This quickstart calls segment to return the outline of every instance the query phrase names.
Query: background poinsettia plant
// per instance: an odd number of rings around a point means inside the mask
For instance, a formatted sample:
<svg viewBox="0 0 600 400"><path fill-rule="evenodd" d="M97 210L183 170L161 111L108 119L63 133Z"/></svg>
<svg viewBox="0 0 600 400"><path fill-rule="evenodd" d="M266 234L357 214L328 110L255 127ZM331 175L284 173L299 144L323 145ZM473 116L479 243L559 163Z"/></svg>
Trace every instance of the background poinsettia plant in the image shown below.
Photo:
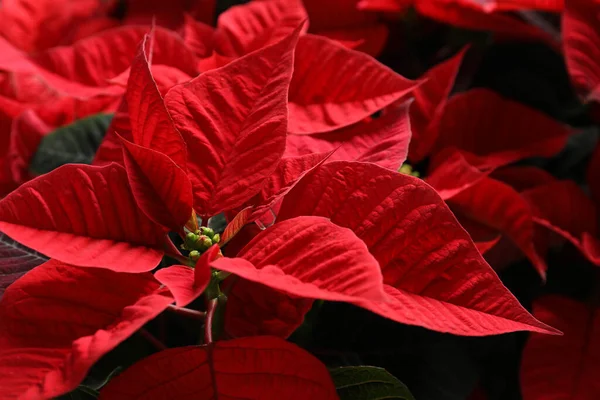
<svg viewBox="0 0 600 400"><path fill-rule="evenodd" d="M600 397L595 373L600 367L596 327L600 282L600 147L597 134L600 75L600 3L595 0L331 0L176 1L120 0L4 0L0 5L0 399L382 399L594 399Z"/></svg>

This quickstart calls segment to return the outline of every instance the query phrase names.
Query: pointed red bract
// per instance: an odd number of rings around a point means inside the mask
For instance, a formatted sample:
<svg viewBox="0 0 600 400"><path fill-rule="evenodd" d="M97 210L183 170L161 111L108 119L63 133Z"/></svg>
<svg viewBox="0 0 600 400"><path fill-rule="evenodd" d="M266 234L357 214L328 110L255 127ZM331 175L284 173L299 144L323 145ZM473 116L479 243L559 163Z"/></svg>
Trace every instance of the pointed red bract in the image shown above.
<svg viewBox="0 0 600 400"><path fill-rule="evenodd" d="M275 169L284 151L287 128L287 111L286 102L293 62L293 54L299 33L299 27L294 33L276 44L266 47L234 61L222 68L204 73L188 83L171 89L165 97L166 105L188 146L188 169L194 189L194 205L199 215L209 216L239 206L259 191L263 182Z"/></svg>
<svg viewBox="0 0 600 400"><path fill-rule="evenodd" d="M253 211L256 217L260 212L264 212L267 208L273 206L274 203L292 188L295 183L308 171L321 163L331 159L332 152L328 153L315 153L297 157L285 157L281 159L276 169L273 173L266 181L260 191L250 202L259 206Z"/></svg>
<svg viewBox="0 0 600 400"><path fill-rule="evenodd" d="M527 189L531 189L537 186L554 182L556 178L554 178L551 174L540 168L529 166L510 166L494 171L491 176L491 177L507 184L517 191L521 192Z"/></svg>
<svg viewBox="0 0 600 400"><path fill-rule="evenodd" d="M128 26L107 31L80 41L71 46L57 47L39 55L35 59L36 63L43 68L70 80L91 86L106 86L108 80L120 74L128 68L144 35L150 31L149 27ZM154 33L153 63L176 67L191 76L195 75L197 71L197 62L196 58L175 33L156 27Z"/></svg>
<svg viewBox="0 0 600 400"><path fill-rule="evenodd" d="M292 33L296 28L308 18L300 0L269 0L267 1L255 1L232 7L219 16L216 33L216 46L219 52L227 56L241 56L255 50L278 41ZM309 26L305 23L301 33L305 33Z"/></svg>
<svg viewBox="0 0 600 400"><path fill-rule="evenodd" d="M248 222L250 217L252 214L252 207L246 207L239 212L227 225L221 237L221 241L218 243L221 247L228 243L244 226Z"/></svg>
<svg viewBox="0 0 600 400"><path fill-rule="evenodd" d="M89 269L73 267L52 260L29 272L7 289L0 305L0 347L0 391L4 398L44 399L56 397L75 389L95 362L164 310L174 300L165 290L159 289L159 285L150 274L127 274L98 269Z"/></svg>
<svg viewBox="0 0 600 400"><path fill-rule="evenodd" d="M568 0L562 18L563 45L565 54L565 59L572 82L585 101L600 101L600 28L598 24L598 14L600 10L600 3L594 0Z"/></svg>
<svg viewBox="0 0 600 400"><path fill-rule="evenodd" d="M295 134L308 134L333 131L358 122L410 93L416 86L416 82L406 79L366 54L348 49L326 38L312 35L306 35L300 38L296 51L293 79L290 85L289 98L290 115L289 132Z"/></svg>
<svg viewBox="0 0 600 400"><path fill-rule="evenodd" d="M126 96L132 131L133 142L141 146L150 148L166 155L172 159L174 163L185 171L187 158L186 148L182 137L175 127L156 85L151 72L149 58L154 58L154 50L156 46L152 46L156 39L154 31L149 35L144 36L143 40L133 61L127 87Z"/></svg>
<svg viewBox="0 0 600 400"><path fill-rule="evenodd" d="M585 247L583 235L589 235L597 238L599 230L598 222L599 214L595 204L574 181L561 181L557 180L525 191L520 194L531 206L535 216L534 221L570 241L586 255L591 261L600 265L600 260L597 256L596 251Z"/></svg>
<svg viewBox="0 0 600 400"><path fill-rule="evenodd" d="M181 30L181 34L187 47L193 50L196 56L204 58L211 55L214 45L214 28L201 22L197 21L189 15L185 13L184 18L184 24Z"/></svg>
<svg viewBox="0 0 600 400"><path fill-rule="evenodd" d="M213 268L228 271L244 278L296 296L337 301L350 301L360 299L383 300L382 279L378 263L370 254L364 244L350 230L335 225L320 217L298 217L277 224L260 233L238 253L236 259L224 258L212 263Z"/></svg>
<svg viewBox="0 0 600 400"><path fill-rule="evenodd" d="M455 96L447 103L440 127L440 135L436 143L436 149L454 146L458 148L486 158L488 166L502 166L526 158L537 156L548 157L555 155L565 146L570 130L565 126L538 111L516 102L504 98L486 89L474 89Z"/></svg>
<svg viewBox="0 0 600 400"><path fill-rule="evenodd" d="M529 24L516 16L500 13L493 13L487 12L475 2L470 0L459 1L451 0L417 0L415 6L417 12L429 18L465 29L476 30L491 31L504 38L531 41L541 41L557 49L559 48L559 38L543 31L536 26Z"/></svg>
<svg viewBox="0 0 600 400"><path fill-rule="evenodd" d="M477 168L471 163L476 157L452 147L444 149L438 153L431 159L430 170L425 180L429 184L436 190L442 199L447 200L474 185L494 170L488 168L485 172Z"/></svg>
<svg viewBox="0 0 600 400"><path fill-rule="evenodd" d="M500 231L513 241L530 260L542 278L545 278L547 266L535 249L533 241L534 235L533 214L530 206L514 189L503 183L488 177L484 177L475 184L446 201L454 211Z"/></svg>
<svg viewBox="0 0 600 400"><path fill-rule="evenodd" d="M155 400L168 398L225 399L281 399L298 400L313 399L334 400L338 398L334 385L327 369L318 359L299 347L278 338L261 336L218 342L212 345L170 349L151 356L134 365L109 383L102 391L99 399L114 400L141 398Z"/></svg>
<svg viewBox="0 0 600 400"><path fill-rule="evenodd" d="M394 13L403 11L407 8L411 6L416 0L360 0L357 5L358 9L364 10L384 12L390 12Z"/></svg>
<svg viewBox="0 0 600 400"><path fill-rule="evenodd" d="M0 37L0 52L4 55L0 59L0 70L11 72L29 74L36 77L45 85L57 94L63 95L79 99L89 99L95 96L104 95L116 96L123 92L122 87L110 86L98 87L80 83L47 70L35 63L26 55L16 49L2 37Z"/></svg>
<svg viewBox="0 0 600 400"><path fill-rule="evenodd" d="M23 185L0 201L0 230L21 243L48 256L73 265L107 268L117 271L138 272L151 270L159 263L163 253L161 249L165 236L163 228L150 221L138 207L129 187L127 175L124 169L115 164L103 167L69 164L61 167Z"/></svg>
<svg viewBox="0 0 600 400"><path fill-rule="evenodd" d="M396 321L460 335L478 336L521 330L552 332L550 328L533 319L507 289L477 251L467 233L462 229L449 209L433 189L419 179L395 173L372 164L333 162L312 171L303 178L285 198L278 217L280 221L300 215L318 215L330 218L333 223L352 229L365 243L380 264L387 288L387 302L369 302L361 305Z"/></svg>
<svg viewBox="0 0 600 400"><path fill-rule="evenodd" d="M600 315L595 304L588 304L557 295L551 295L540 298L534 305L534 315L544 322L554 325L565 333L560 337L532 334L529 339L523 353L521 368L521 386L524 400L566 399L593 400L600 396L600 383L597 378L597 371L600 364L600 343L598 339L600 332Z"/></svg>
<svg viewBox="0 0 600 400"><path fill-rule="evenodd" d="M149 219L175 232L180 232L192 214L193 204L192 186L187 174L168 157L164 154L148 148L142 147L122 139L125 165L129 182L137 204Z"/></svg>
<svg viewBox="0 0 600 400"><path fill-rule="evenodd" d="M429 70L422 78L424 82L414 91L415 100L411 106L410 111L411 127L413 135L410 145L409 158L412 163L416 163L426 157L434 146L439 134L440 124L445 108L447 100L454 85L457 74L465 54L466 48L451 58Z"/></svg>
<svg viewBox="0 0 600 400"><path fill-rule="evenodd" d="M376 119L360 122L345 128L331 132L311 135L288 135L285 155L294 156L312 154L318 152L333 152L328 160L371 162L393 170L398 170L406 158L411 137L411 128L409 116L409 108L415 105L407 103L397 107L391 106L384 111L383 115Z"/></svg>
<svg viewBox="0 0 600 400"><path fill-rule="evenodd" d="M0 9L0 36L4 37L17 47L28 52L37 52L63 43L67 40L71 29L93 15L99 7L99 0L4 0Z"/></svg>
<svg viewBox="0 0 600 400"><path fill-rule="evenodd" d="M12 128L10 134L10 142L6 162L11 173L12 178L15 182L20 184L26 181L30 178L29 165L32 158L36 152L39 145L44 136L52 131L52 127L42 120L38 114L30 108L13 120Z"/></svg>
<svg viewBox="0 0 600 400"><path fill-rule="evenodd" d="M379 56L385 47L389 34L389 30L386 24L374 24L366 26L349 28L344 29L323 31L317 32L318 35L329 38L350 49L362 52L373 57Z"/></svg>
<svg viewBox="0 0 600 400"><path fill-rule="evenodd" d="M219 246L215 245L205 252L198 260L194 269L181 265L176 265L161 269L154 274L155 278L169 289L176 301L177 307L184 307L193 301L203 293L210 281L211 277L211 271L210 264L219 257Z"/></svg>
<svg viewBox="0 0 600 400"><path fill-rule="evenodd" d="M103 166L113 163L124 165L121 137L129 141L133 141L132 128L129 116L127 101L124 95L113 117L102 142L96 153L92 165Z"/></svg>

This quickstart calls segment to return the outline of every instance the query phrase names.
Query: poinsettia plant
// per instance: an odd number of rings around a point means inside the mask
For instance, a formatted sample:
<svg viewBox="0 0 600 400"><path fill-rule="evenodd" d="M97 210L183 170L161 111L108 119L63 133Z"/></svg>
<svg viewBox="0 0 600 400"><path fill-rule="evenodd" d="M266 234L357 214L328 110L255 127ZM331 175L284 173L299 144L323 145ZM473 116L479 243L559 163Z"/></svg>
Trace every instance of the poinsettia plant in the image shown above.
<svg viewBox="0 0 600 400"><path fill-rule="evenodd" d="M241 3L205 1L82 1L11 0L0 6L0 398L201 399L423 399L514 398L541 399L553 393L571 393L573 398L596 398L593 324L599 289L600 242L598 226L600 146L596 146L599 3L581 1L483 1L257 0ZM498 64L498 57L518 51L520 45L538 51L560 72L543 82L530 64ZM552 95L538 94L534 82Z"/></svg>

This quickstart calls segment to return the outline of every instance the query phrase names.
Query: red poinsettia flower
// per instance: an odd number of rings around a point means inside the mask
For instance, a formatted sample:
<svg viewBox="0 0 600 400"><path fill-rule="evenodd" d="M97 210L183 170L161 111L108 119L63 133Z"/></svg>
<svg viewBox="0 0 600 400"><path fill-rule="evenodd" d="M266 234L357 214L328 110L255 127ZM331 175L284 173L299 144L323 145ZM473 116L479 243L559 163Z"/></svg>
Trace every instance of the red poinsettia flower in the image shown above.
<svg viewBox="0 0 600 400"><path fill-rule="evenodd" d="M339 162L314 166L323 157L282 161L288 127L288 95L301 25L284 38L168 90L163 98L152 76L151 61L156 59L149 36L143 41L131 67L125 98L105 149L118 144L122 154L106 166L66 165L28 182L0 201L0 231L54 259L26 274L6 291L0 305L0 387L9 397L42 398L58 396L76 387L94 362L175 301L183 306L204 292L208 300L205 346L164 351L136 366L105 389L105 398L128 398L152 390L150 398L188 394L239 396L239 390L264 390L276 398L335 398L335 390L325 368L311 356L277 338L258 337L213 343L212 316L221 299L218 283L224 279L232 287L225 322L228 334L267 333L286 336L299 324L314 299L350 302L393 320L446 332L477 336L524 330L551 333L556 331L529 316L482 258L441 198L425 182L369 163ZM286 193L276 223L252 238L239 253L229 255L215 231L196 225L195 214L205 223L208 217L240 207L252 199L269 199L276 193ZM170 364L178 364L152 383L139 379L140 370L160 372ZM223 244L244 224L246 210L223 232ZM168 267L151 274L165 253L186 264ZM171 230L182 236L185 253L179 253L165 234ZM355 99L344 97L344 108L370 102L359 92ZM282 307L295 311L282 322L278 314ZM256 373L273 373L268 382L256 378ZM285 383L275 372L286 375ZM130 375L138 384L130 386Z"/></svg>
<svg viewBox="0 0 600 400"><path fill-rule="evenodd" d="M408 160L415 164L429 157L429 165L424 180L434 187L455 213L474 238L481 252L486 253L504 237L509 238L531 261L542 276L546 268L542 257L536 250L534 244L534 216L528 203L510 186L489 176L494 170L526 158L540 156L547 157L556 154L563 148L570 133L568 128L541 113L484 89L475 89L454 96L448 99L464 54L463 50L453 57L428 71L422 78L422 82L414 91L415 100L408 108L408 115L400 116L407 105L388 107L379 118L368 121L361 121L349 127L326 134L317 132L306 135L293 134L288 136L288 146L286 152L290 155L300 155L333 150L342 145L331 157L335 159L370 161L397 171L406 154L398 150L411 132ZM401 171L410 172L406 166Z"/></svg>

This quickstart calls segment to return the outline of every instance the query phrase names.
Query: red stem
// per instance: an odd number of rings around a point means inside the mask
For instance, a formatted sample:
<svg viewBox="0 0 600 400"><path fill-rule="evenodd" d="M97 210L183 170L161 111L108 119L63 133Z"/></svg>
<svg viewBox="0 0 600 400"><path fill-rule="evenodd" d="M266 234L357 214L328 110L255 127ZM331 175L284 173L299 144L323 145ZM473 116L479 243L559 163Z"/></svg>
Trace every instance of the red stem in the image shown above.
<svg viewBox="0 0 600 400"><path fill-rule="evenodd" d="M149 332L145 329L143 328L139 330L139 333L152 344L159 350L166 350L168 347L162 342Z"/></svg>
<svg viewBox="0 0 600 400"><path fill-rule="evenodd" d="M205 325L205 343L210 344L213 342L212 333L213 317L218 303L218 299L213 299L208 302Z"/></svg>
<svg viewBox="0 0 600 400"><path fill-rule="evenodd" d="M171 311L180 315L196 319L202 320L206 318L206 312L203 312L183 307L177 307L173 305L170 305L167 310Z"/></svg>

